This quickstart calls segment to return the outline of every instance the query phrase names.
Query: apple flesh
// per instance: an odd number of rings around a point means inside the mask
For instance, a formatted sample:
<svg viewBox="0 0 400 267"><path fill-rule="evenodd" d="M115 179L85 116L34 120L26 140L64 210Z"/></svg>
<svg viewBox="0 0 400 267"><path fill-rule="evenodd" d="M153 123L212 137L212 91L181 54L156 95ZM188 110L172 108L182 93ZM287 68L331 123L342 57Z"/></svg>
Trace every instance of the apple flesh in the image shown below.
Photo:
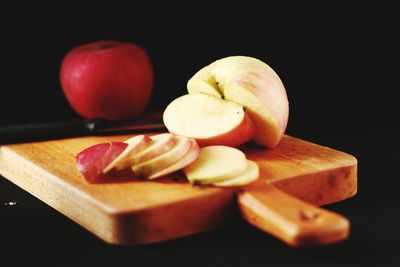
<svg viewBox="0 0 400 267"><path fill-rule="evenodd" d="M210 184L224 181L244 172L247 166L247 161L244 153L236 148L225 146L209 146L201 148L198 158L194 162L183 169L184 172L190 183Z"/></svg>
<svg viewBox="0 0 400 267"><path fill-rule="evenodd" d="M176 136L177 140L176 144L169 150L155 157L148 160L132 166L132 170L136 176L145 178L149 178L153 174L159 172L175 163L183 158L189 151L192 145L191 139L183 136Z"/></svg>
<svg viewBox="0 0 400 267"><path fill-rule="evenodd" d="M129 164L132 165L140 164L153 158L155 158L168 151L175 146L178 140L176 136L168 133L163 133L165 134L160 134L151 136L150 138L152 141L148 144L146 148L133 155L129 159Z"/></svg>
<svg viewBox="0 0 400 267"><path fill-rule="evenodd" d="M289 106L286 91L281 80L274 70L265 63L255 58L243 56L231 56L216 61L205 67L196 73L188 82L187 87L189 94L195 94L202 93L222 98L228 101L234 102L243 106L253 122L255 126L255 133L252 139L256 143L271 148L275 147L280 141L285 131L287 125L289 112Z"/></svg>
<svg viewBox="0 0 400 267"><path fill-rule="evenodd" d="M257 163L253 161L247 159L247 163L246 168L243 172L221 182L219 182L213 183L214 186L225 187L243 186L253 182L257 180L259 176L259 169Z"/></svg>
<svg viewBox="0 0 400 267"><path fill-rule="evenodd" d="M143 135L139 135L131 138L123 142L127 144L127 146L109 165L104 168L102 172L105 174L113 170L117 170L117 171L125 169L130 167L131 164L130 159L131 157L146 147L152 140L147 136Z"/></svg>
<svg viewBox="0 0 400 267"><path fill-rule="evenodd" d="M205 94L188 94L180 97L171 102L164 111L163 117L164 123L170 133L194 138L201 146L218 145L237 146L246 142L253 137L255 129L251 119L244 111L242 106L230 101L226 101L219 97Z"/></svg>
<svg viewBox="0 0 400 267"><path fill-rule="evenodd" d="M164 176L166 175L182 169L190 164L195 160L196 160L199 155L200 151L200 147L194 139L190 139L191 141L191 147L188 153L184 155L181 159L169 166L160 171L156 172L150 174L148 178L153 179Z"/></svg>
<svg viewBox="0 0 400 267"><path fill-rule="evenodd" d="M113 120L118 120L135 118L143 112L147 105L152 93L153 83L153 68L150 59L145 51L137 45L132 43L125 43L114 41L100 41L79 46L68 52L62 61L60 75L61 85L64 93L68 101L74 110L82 116L86 118L101 118Z"/></svg>
<svg viewBox="0 0 400 267"><path fill-rule="evenodd" d="M95 182L99 177L103 176L103 170L116 158L127 148L128 144L121 142L111 142L109 143L104 143L95 145L87 148L80 152L77 156L77 169L81 172L88 182Z"/></svg>

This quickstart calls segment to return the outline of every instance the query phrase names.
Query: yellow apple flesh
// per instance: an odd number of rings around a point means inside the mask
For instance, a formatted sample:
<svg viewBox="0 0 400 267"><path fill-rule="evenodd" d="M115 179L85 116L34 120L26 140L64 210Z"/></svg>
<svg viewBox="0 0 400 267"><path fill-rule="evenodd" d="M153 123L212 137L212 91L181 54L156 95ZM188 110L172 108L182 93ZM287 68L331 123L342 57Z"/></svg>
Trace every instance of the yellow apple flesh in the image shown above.
<svg viewBox="0 0 400 267"><path fill-rule="evenodd" d="M140 164L141 163L149 160L153 158L157 157L171 149L173 147L174 147L177 142L177 137L174 135L167 133L162 133L164 134L159 134L151 136L150 137L151 141L146 148L140 151L131 157L130 157L129 161L130 165Z"/></svg>
<svg viewBox="0 0 400 267"><path fill-rule="evenodd" d="M194 139L190 139L191 141L191 147L188 153L183 156L183 158L172 164L173 165L168 166L162 170L154 173L151 173L148 178L149 179L154 179L172 173L181 169L192 163L198 156L200 151L199 145L197 143Z"/></svg>
<svg viewBox="0 0 400 267"><path fill-rule="evenodd" d="M243 173L247 166L247 161L244 153L236 148L225 146L208 146L201 148L198 158L194 162L183 169L184 172L188 180L192 183L210 184L223 181L229 179L239 173Z"/></svg>
<svg viewBox="0 0 400 267"><path fill-rule="evenodd" d="M191 139L187 137L183 136L176 136L177 140L176 144L171 148L165 152L155 157L143 162L136 164L131 167L132 170L138 177L149 178L149 176L155 173L159 172L175 163L184 157L189 151L192 145Z"/></svg>
<svg viewBox="0 0 400 267"><path fill-rule="evenodd" d="M136 154L139 151L145 148L152 140L148 137L144 135L139 135L134 137L133 137L125 141L124 142L128 144L128 145L123 152L108 165L103 169L103 173L105 174L115 169L116 170L121 170L130 167L131 164L129 158Z"/></svg>
<svg viewBox="0 0 400 267"><path fill-rule="evenodd" d="M239 104L245 107L246 111L252 119L256 129L253 139L255 143L271 148L275 147L281 139L285 131L287 125L289 112L289 106L286 91L282 82L277 74L265 63L255 58L243 56L231 56L216 61L205 67L195 74L188 82L187 86L189 94L193 94L202 93L216 96Z"/></svg>
<svg viewBox="0 0 400 267"><path fill-rule="evenodd" d="M163 116L164 123L170 133L195 138L198 143L202 146L215 145L237 146L246 142L252 138L254 133L254 126L251 120L244 111L242 106L230 101L226 101L219 97L205 94L188 94L180 97L171 102L165 110Z"/></svg>
<svg viewBox="0 0 400 267"><path fill-rule="evenodd" d="M259 169L257 163L253 161L249 160L247 160L247 164L246 168L243 172L236 175L235 176L221 182L217 182L212 184L212 185L222 187L228 187L241 186L249 184L257 180L259 176Z"/></svg>

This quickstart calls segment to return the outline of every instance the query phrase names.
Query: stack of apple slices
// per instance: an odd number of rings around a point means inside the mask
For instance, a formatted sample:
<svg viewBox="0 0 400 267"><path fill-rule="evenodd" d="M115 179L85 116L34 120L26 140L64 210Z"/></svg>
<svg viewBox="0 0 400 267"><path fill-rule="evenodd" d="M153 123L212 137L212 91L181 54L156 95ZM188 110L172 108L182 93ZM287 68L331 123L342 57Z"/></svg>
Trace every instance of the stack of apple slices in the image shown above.
<svg viewBox="0 0 400 267"><path fill-rule="evenodd" d="M193 162L199 155L200 149L196 141L192 138L165 133L151 136L139 135L131 138L123 142L113 142L97 144L82 151L77 155L77 168L89 182L95 182L100 179L108 176L112 177L116 173L123 173L128 170L133 172L137 177L149 179L154 179L171 173L181 169Z"/></svg>
<svg viewBox="0 0 400 267"><path fill-rule="evenodd" d="M107 177L112 177L119 173L126 174L125 171L129 171L137 177L149 179L153 179L158 178L182 169L191 183L221 186L238 186L250 183L258 178L258 168L257 164L246 159L245 154L239 150L235 148L224 146L211 146L200 148L195 139L166 133L151 136L139 135L131 138L123 142L113 142L97 144L82 151L77 155L77 168L89 182L95 182Z"/></svg>

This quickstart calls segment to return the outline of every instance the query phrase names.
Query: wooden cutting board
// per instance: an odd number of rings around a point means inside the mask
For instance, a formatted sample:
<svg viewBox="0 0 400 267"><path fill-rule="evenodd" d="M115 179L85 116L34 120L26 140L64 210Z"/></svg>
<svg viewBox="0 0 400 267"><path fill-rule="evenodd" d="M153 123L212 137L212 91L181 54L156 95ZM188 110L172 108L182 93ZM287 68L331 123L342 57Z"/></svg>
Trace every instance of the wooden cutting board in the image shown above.
<svg viewBox="0 0 400 267"><path fill-rule="evenodd" d="M114 244L140 244L156 242L180 237L219 227L228 221L237 218L232 216L239 205L245 220L293 245L297 242L294 238L286 240L281 231L293 232L292 226L285 219L285 215L277 217L267 209L259 209L260 213L253 211L256 204L254 199L261 199L269 194L270 198L265 200L275 203L272 209L278 210L286 204L279 199L286 199L280 192L275 199L273 194L281 190L293 196L312 204L323 205L346 199L354 195L357 189L357 160L351 155L285 135L277 148L269 150L254 146L242 147L248 158L256 161L260 168L260 179L250 186L243 188L223 188L196 186L187 183L181 173L153 181L127 180L89 185L76 168L75 156L86 147L103 142L125 140L133 135L107 137L87 137L21 144L5 145L0 147L0 174L9 180L81 225L105 241ZM307 221L309 217L308 212L300 210L299 219ZM303 208L302 202L298 202L299 207ZM272 226L269 217L275 222ZM273 187L272 193L266 192ZM265 192L262 185L267 185Z"/></svg>

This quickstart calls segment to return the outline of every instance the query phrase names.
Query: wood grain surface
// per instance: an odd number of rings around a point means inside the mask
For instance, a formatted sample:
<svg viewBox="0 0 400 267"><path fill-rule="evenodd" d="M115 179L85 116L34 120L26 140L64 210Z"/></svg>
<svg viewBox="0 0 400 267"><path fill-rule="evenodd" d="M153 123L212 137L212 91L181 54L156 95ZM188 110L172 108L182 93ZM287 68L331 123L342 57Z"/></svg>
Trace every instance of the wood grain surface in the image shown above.
<svg viewBox="0 0 400 267"><path fill-rule="evenodd" d="M246 211L254 211L254 207L244 201L263 186L276 188L300 199L316 205L322 205L346 199L356 193L357 185L357 162L354 157L345 153L291 137L285 136L277 148L270 150L250 145L242 147L248 158L256 161L260 168L260 179L250 186L243 188L221 188L190 185L179 172L167 177L151 181L124 179L90 185L76 169L75 156L82 150L91 145L103 142L125 140L133 135L123 135L108 137L87 137L0 146L0 174L84 227L105 241L114 244L143 244L172 239L216 228L234 219L238 205L246 219L254 225L271 233L289 243L294 237L288 241L276 231L270 231L264 221L258 224L246 216ZM235 201L238 194L239 202ZM264 215L257 215L260 219Z"/></svg>

